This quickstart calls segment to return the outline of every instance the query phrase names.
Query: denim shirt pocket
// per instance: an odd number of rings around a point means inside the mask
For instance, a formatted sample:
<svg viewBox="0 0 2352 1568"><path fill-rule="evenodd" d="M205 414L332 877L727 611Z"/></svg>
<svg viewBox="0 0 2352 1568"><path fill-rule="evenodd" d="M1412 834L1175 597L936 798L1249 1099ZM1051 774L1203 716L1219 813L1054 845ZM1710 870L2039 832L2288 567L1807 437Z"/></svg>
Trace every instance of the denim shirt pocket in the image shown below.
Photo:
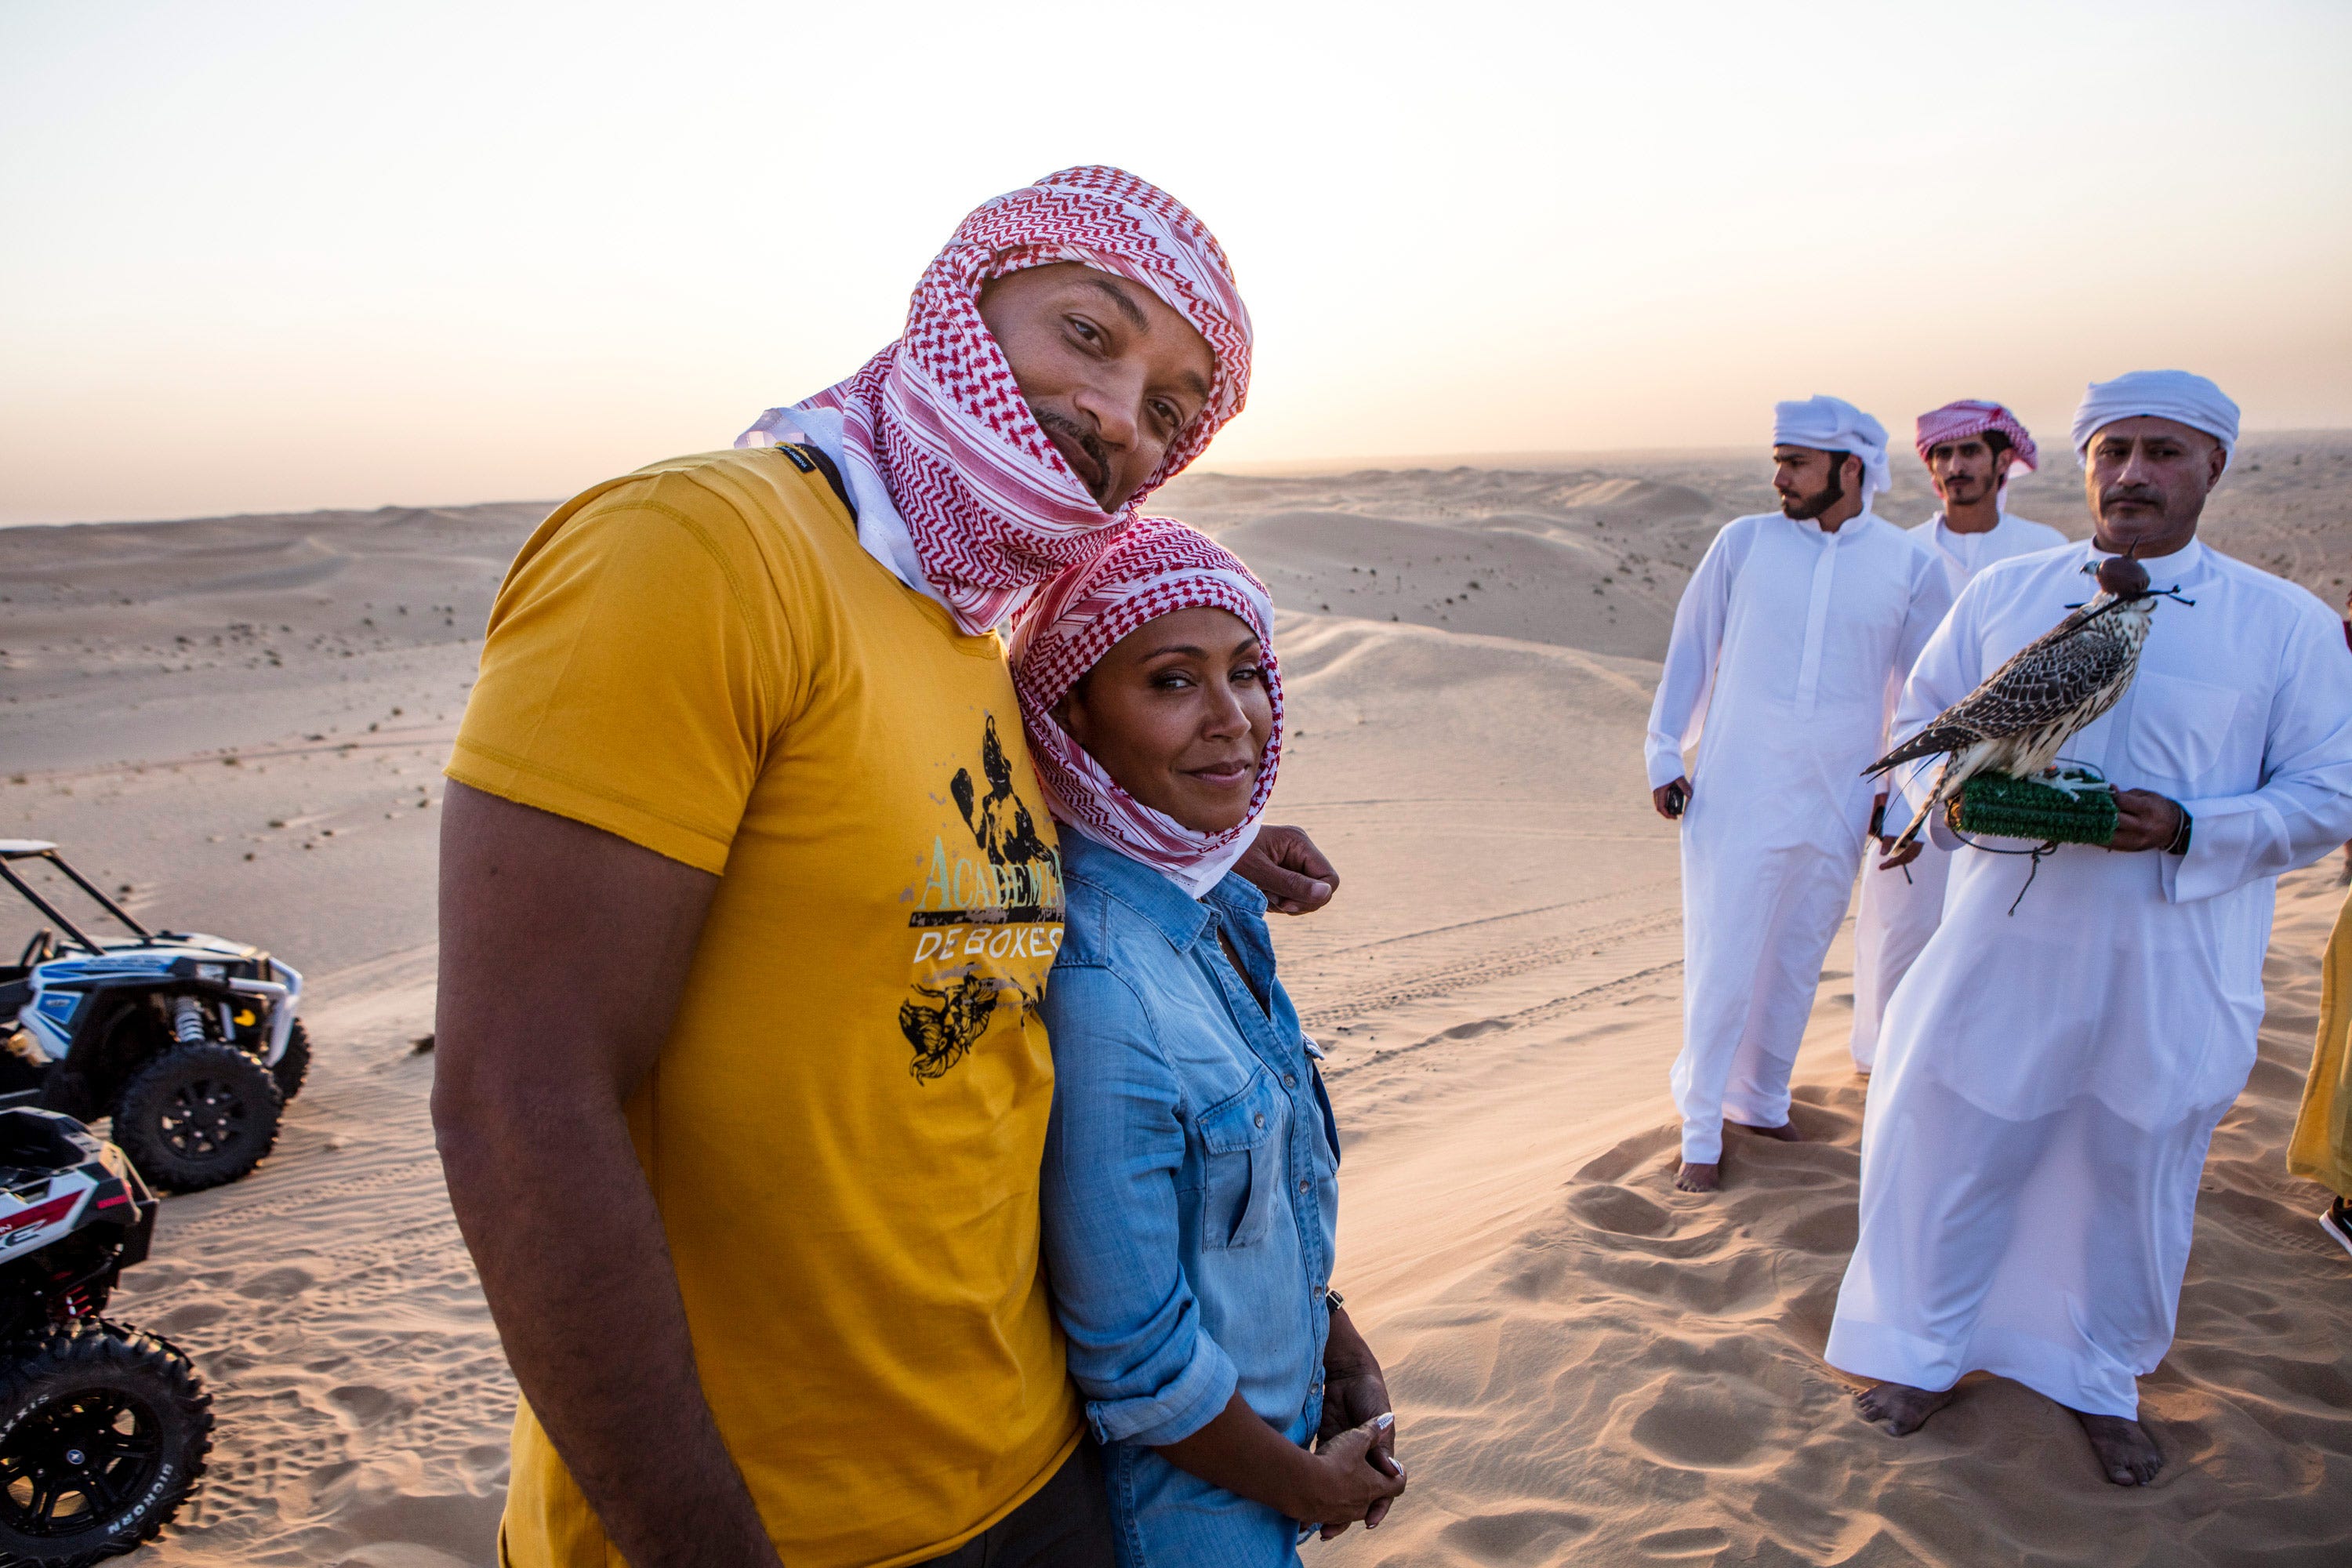
<svg viewBox="0 0 2352 1568"><path fill-rule="evenodd" d="M1286 1142L1279 1137L1285 1103L1268 1071L1261 1065L1240 1091L1200 1113L1197 1123L1205 1152L1205 1186L1201 1228L1202 1248L1241 1247L1255 1244L1266 1236L1280 1182Z"/></svg>

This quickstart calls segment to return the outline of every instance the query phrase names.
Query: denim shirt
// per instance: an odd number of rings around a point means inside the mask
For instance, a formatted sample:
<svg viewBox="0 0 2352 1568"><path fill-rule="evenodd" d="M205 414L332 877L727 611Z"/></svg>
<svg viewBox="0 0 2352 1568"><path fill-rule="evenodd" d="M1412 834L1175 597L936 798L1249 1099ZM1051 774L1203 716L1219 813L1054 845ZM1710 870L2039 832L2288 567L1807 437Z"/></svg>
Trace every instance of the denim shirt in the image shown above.
<svg viewBox="0 0 2352 1568"><path fill-rule="evenodd" d="M1263 894L1230 874L1198 902L1160 873L1072 831L1062 837L1067 928L1043 1003L1057 1076L1043 1179L1044 1245L1072 1372L1105 1453L1122 1568L1243 1568L1296 1563L1297 1525L1278 1512L1184 1473L1152 1450L1205 1427L1238 1389L1250 1407L1295 1443L1307 1444L1320 1423L1336 1217L1337 1130L1295 1009L1276 978ZM1237 976L1219 941L1220 926L1248 973Z"/></svg>

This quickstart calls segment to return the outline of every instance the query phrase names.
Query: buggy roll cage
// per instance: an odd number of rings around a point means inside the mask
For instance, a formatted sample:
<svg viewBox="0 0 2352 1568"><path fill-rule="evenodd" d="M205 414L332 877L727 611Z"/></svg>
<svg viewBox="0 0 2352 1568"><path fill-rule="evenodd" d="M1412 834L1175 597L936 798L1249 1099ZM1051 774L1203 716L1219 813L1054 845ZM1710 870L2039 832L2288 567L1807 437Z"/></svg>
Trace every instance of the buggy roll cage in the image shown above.
<svg viewBox="0 0 2352 1568"><path fill-rule="evenodd" d="M54 867L144 943L152 943L158 938L76 870L61 857L53 842L27 839L0 839L0 876L26 900L61 929L71 942L96 956L105 950L16 872L10 863L21 860L45 860Z"/></svg>

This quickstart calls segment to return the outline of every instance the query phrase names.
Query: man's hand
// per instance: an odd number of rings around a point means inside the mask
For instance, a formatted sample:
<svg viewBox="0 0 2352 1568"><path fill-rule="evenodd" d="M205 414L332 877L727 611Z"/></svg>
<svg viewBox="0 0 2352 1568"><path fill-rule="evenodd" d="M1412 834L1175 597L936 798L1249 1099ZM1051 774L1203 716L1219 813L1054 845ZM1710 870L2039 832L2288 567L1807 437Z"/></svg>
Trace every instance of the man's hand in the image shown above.
<svg viewBox="0 0 2352 1568"><path fill-rule="evenodd" d="M638 1568L782 1568L703 1394L676 1274L659 1213L631 1142L624 1106L664 1046L718 879L599 830L451 783L444 804L440 892L440 966L433 1113L449 1196L519 1386L615 1548Z"/></svg>
<svg viewBox="0 0 2352 1568"><path fill-rule="evenodd" d="M1659 816L1670 821L1677 821L1696 792L1686 777L1679 776L1673 781L1652 790L1654 805Z"/></svg>
<svg viewBox="0 0 2352 1568"><path fill-rule="evenodd" d="M2184 809L2173 800L2147 790L2128 789L2117 795L2118 820L2115 834L2105 847L2115 851L2127 852L2165 849L2172 843L2181 828Z"/></svg>
<svg viewBox="0 0 2352 1568"><path fill-rule="evenodd" d="M1923 850L1923 841L1915 837L1898 848L1885 854L1876 866L1879 870L1892 870L1906 866L1918 858ZM1886 841L1881 838L1883 849Z"/></svg>
<svg viewBox="0 0 2352 1568"><path fill-rule="evenodd" d="M1391 1405L1379 1362L1342 1308L1332 1307L1325 1358L1325 1394L1318 1446L1331 1445L1346 1434L1392 1412ZM1404 1468L1394 1458L1395 1427L1392 1420L1375 1438L1368 1458L1374 1467L1402 1481ZM1368 1529L1377 1525L1388 1513L1392 1499L1383 1498L1373 1504L1363 1519ZM1325 1524L1320 1538L1328 1541L1346 1531L1347 1523Z"/></svg>
<svg viewBox="0 0 2352 1568"><path fill-rule="evenodd" d="M1340 882L1337 872L1302 828L1265 824L1233 869L1266 894L1272 910L1287 915L1312 913L1328 905Z"/></svg>

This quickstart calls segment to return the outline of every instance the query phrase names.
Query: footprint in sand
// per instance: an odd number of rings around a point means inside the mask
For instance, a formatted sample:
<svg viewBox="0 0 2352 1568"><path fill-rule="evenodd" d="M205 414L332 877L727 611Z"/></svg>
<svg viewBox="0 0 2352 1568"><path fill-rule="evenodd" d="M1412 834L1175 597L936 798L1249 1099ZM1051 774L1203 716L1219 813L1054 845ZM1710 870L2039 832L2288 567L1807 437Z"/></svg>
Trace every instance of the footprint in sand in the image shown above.
<svg viewBox="0 0 2352 1568"><path fill-rule="evenodd" d="M329 1398L350 1414L362 1426L372 1425L413 1407L415 1401L373 1384L352 1384L336 1387L329 1392Z"/></svg>
<svg viewBox="0 0 2352 1568"><path fill-rule="evenodd" d="M290 1300L316 1283L315 1277L299 1267L285 1266L267 1270L237 1287L237 1294L251 1299L264 1300Z"/></svg>
<svg viewBox="0 0 2352 1568"><path fill-rule="evenodd" d="M1559 1562L1560 1549L1592 1528L1592 1521L1584 1515L1549 1508L1530 1508L1507 1511L1485 1512L1450 1523L1438 1533L1443 1545L1465 1553L1476 1563L1495 1565Z"/></svg>
<svg viewBox="0 0 2352 1568"><path fill-rule="evenodd" d="M1618 1235L1649 1237L1661 1236L1674 1227L1676 1219L1670 1211L1631 1189L1613 1185L1597 1185L1579 1191L1570 1198L1569 1205L1578 1217L1597 1230Z"/></svg>
<svg viewBox="0 0 2352 1568"><path fill-rule="evenodd" d="M1729 1546L1729 1538L1722 1530L1711 1527L1698 1527L1655 1531L1636 1540L1633 1543L1643 1562L1712 1559Z"/></svg>
<svg viewBox="0 0 2352 1568"><path fill-rule="evenodd" d="M231 1309L222 1303L199 1301L182 1305L152 1320L152 1327L165 1334L183 1334L201 1330L228 1316Z"/></svg>
<svg viewBox="0 0 2352 1568"><path fill-rule="evenodd" d="M1730 1469L1744 1467L1759 1448L1762 1431L1752 1409L1743 1411L1736 1401L1712 1386L1687 1384L1664 1389L1633 1422L1630 1433L1634 1443L1660 1463L1678 1468Z"/></svg>

